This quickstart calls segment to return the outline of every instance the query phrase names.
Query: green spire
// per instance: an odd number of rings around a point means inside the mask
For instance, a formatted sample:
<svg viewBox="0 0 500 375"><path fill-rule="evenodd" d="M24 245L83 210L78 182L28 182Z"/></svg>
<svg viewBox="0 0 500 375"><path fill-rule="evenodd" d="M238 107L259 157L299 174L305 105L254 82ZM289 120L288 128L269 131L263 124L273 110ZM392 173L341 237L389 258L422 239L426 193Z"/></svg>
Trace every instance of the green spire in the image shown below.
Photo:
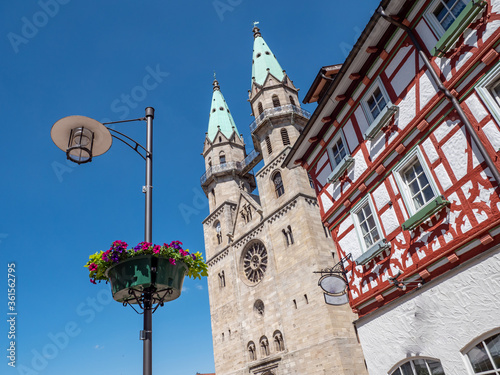
<svg viewBox="0 0 500 375"><path fill-rule="evenodd" d="M255 21L253 30L254 34L253 60L252 67L252 80L262 86L269 72L270 73L279 80L282 81L284 77L283 69L281 67L276 58L260 34L260 29L255 25L259 23Z"/></svg>
<svg viewBox="0 0 500 375"><path fill-rule="evenodd" d="M213 141L219 129L229 140L234 131L238 136L238 131L232 116L225 100L220 90L219 82L216 79L214 73L213 92L212 100L211 104L208 131L207 135L210 141Z"/></svg>

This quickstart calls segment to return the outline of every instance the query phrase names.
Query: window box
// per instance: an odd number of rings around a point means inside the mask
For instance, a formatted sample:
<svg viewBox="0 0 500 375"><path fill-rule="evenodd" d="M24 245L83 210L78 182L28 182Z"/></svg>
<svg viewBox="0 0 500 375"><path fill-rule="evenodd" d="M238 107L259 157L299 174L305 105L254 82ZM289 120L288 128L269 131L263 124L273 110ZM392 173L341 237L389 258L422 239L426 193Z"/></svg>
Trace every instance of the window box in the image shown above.
<svg viewBox="0 0 500 375"><path fill-rule="evenodd" d="M363 137L366 139L373 139L379 132L390 120L394 114L398 112L398 106L388 103L384 108L374 120L373 122L365 132Z"/></svg>
<svg viewBox="0 0 500 375"><path fill-rule="evenodd" d="M391 244L384 238L374 244L369 248L360 256L354 261L359 265L363 265L378 255L384 250L389 249L391 248Z"/></svg>
<svg viewBox="0 0 500 375"><path fill-rule="evenodd" d="M485 9L486 1L482 0L471 0L465 7L455 20L447 29L431 52L432 56L442 57L451 49L465 30L480 13Z"/></svg>
<svg viewBox="0 0 500 375"><path fill-rule="evenodd" d="M445 199L443 195L439 195L429 202L421 209L412 216L402 224L402 230L413 230L442 208L442 207L451 203Z"/></svg>
<svg viewBox="0 0 500 375"><path fill-rule="evenodd" d="M342 174L354 161L353 157L349 156L345 156L342 160L334 169L327 179L327 182L330 183L336 182Z"/></svg>

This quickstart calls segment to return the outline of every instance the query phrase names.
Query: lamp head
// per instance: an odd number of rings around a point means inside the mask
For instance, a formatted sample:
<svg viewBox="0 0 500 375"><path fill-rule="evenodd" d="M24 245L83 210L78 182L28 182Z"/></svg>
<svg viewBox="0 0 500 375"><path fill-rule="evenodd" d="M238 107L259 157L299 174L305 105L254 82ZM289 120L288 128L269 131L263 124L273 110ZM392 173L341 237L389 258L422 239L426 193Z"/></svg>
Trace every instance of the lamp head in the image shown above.
<svg viewBox="0 0 500 375"><path fill-rule="evenodd" d="M104 153L111 147L112 141L112 136L108 129L101 123L93 119L83 116L68 116L57 121L53 126L51 130L51 137L56 146L65 151L68 159L78 164L86 163L91 161L93 156L98 156Z"/></svg>

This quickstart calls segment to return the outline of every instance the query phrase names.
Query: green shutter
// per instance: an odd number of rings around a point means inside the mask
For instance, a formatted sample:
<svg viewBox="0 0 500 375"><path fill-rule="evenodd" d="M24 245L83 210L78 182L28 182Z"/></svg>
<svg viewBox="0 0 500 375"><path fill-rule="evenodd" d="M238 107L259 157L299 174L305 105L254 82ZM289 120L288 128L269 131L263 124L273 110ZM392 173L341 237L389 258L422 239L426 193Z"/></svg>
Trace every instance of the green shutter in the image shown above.
<svg viewBox="0 0 500 375"><path fill-rule="evenodd" d="M327 183L332 183L336 181L341 175L354 161L354 159L350 156L346 156L334 169L331 173L327 178Z"/></svg>
<svg viewBox="0 0 500 375"><path fill-rule="evenodd" d="M451 203L445 199L441 194L431 201L421 209L402 224L402 230L413 230L442 208L442 207Z"/></svg>
<svg viewBox="0 0 500 375"><path fill-rule="evenodd" d="M365 131L364 136L365 139L373 139L378 133L389 121L392 117L398 110L398 106L388 103L384 108L382 112L378 115L368 129Z"/></svg>

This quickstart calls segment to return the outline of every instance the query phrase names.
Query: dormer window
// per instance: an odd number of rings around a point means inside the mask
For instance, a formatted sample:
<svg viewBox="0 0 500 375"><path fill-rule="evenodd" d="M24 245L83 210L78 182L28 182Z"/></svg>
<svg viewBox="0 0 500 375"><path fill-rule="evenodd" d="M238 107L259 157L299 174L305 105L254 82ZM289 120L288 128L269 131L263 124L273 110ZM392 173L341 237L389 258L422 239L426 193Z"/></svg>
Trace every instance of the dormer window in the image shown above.
<svg viewBox="0 0 500 375"><path fill-rule="evenodd" d="M258 59L261 55L261 53L258 53L256 56Z"/></svg>

